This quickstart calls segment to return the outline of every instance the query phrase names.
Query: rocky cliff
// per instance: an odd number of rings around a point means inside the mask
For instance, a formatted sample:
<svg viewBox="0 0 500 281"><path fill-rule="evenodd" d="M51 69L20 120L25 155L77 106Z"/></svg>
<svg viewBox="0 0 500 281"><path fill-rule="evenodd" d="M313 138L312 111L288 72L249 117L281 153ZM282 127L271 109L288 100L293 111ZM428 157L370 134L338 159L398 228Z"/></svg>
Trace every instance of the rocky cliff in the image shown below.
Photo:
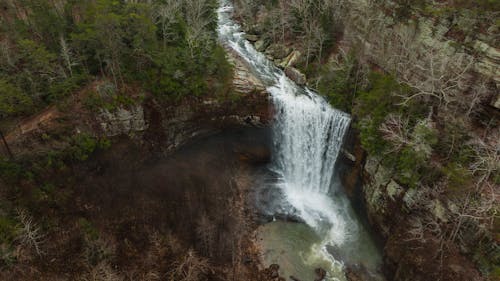
<svg viewBox="0 0 500 281"><path fill-rule="evenodd" d="M85 134L100 138L118 138L122 136L127 136L154 149L167 153L198 136L213 133L223 128L238 126L265 126L270 120L269 98L262 83L251 74L243 62L235 54L228 54L234 68L233 89L230 97L216 97L209 94L203 97L186 97L180 100L162 100L148 94L142 94L140 89L132 90L131 97L132 103L115 105L111 106L104 103L88 106L90 96L108 84L106 81L96 81L68 101L64 107L50 107L36 115L22 121L6 135L6 139L13 154L17 157L22 157L26 155L35 155L65 149L69 144L69 138L74 135ZM6 153L2 147L1 153Z"/></svg>

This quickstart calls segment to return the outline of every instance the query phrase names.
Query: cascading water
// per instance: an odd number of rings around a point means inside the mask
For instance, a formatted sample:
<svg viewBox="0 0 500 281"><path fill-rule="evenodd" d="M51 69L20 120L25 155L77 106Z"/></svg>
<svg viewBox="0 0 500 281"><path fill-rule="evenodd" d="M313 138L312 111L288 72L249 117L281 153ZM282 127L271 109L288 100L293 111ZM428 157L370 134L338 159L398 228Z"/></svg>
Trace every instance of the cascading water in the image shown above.
<svg viewBox="0 0 500 281"><path fill-rule="evenodd" d="M327 220L337 231L331 234L336 236L334 241L341 242L344 238L343 230L347 227L332 207L330 195L335 165L350 119L347 115L330 107L324 100L308 89L301 89L283 75L275 86L270 87L269 90L272 96L276 114L273 129L274 148L273 155L273 169L281 176L279 184L284 191L290 204L298 210L300 216L312 227L318 228L321 221Z"/></svg>
<svg viewBox="0 0 500 281"><path fill-rule="evenodd" d="M277 184L281 189L289 206L322 238L320 243L312 245L316 254L330 261L336 267L332 270L341 272L342 262L333 258L328 249L333 248L345 255L357 256L361 247L373 248L364 236L359 234L359 224L356 220L348 201L342 193L337 191L338 184L335 178L335 166L346 131L350 123L350 116L333 108L321 97L309 89L298 86L262 54L257 51L245 38L240 26L231 19L232 7L228 0L221 0L221 6L218 11L218 31L221 42L239 55L248 64L255 75L265 83L271 95L275 109L275 119L273 125L273 139L272 170L280 177ZM341 275L331 276L332 280L344 279Z"/></svg>

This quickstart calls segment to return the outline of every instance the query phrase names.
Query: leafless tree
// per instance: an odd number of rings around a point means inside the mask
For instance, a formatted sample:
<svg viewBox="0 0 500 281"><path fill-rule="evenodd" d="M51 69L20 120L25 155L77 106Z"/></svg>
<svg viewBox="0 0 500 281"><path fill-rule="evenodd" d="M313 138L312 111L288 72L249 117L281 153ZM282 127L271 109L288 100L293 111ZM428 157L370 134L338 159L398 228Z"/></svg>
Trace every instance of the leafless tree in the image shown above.
<svg viewBox="0 0 500 281"><path fill-rule="evenodd" d="M409 127L409 121L400 115L396 114L390 114L386 119L379 129L382 134L384 139L390 142L394 149L392 152L396 151L400 151L404 146L409 145L413 145L410 137L411 131Z"/></svg>
<svg viewBox="0 0 500 281"><path fill-rule="evenodd" d="M194 58L195 50L206 44L210 42L207 27L210 23L210 17L207 15L209 11L209 4L207 0L185 0L185 5L187 28L186 40L192 57Z"/></svg>
<svg viewBox="0 0 500 281"><path fill-rule="evenodd" d="M61 58L62 57L63 60L66 67L70 74L70 76L73 76L73 72L72 68L75 64L76 65L72 60L72 54L71 50L67 44L66 39L63 37L65 36L60 36Z"/></svg>
<svg viewBox="0 0 500 281"><path fill-rule="evenodd" d="M281 41L284 42L286 37L286 31L290 29L291 27L292 16L290 13L289 1L285 0L279 0L279 13L280 19L281 37Z"/></svg>
<svg viewBox="0 0 500 281"><path fill-rule="evenodd" d="M92 268L90 270L86 277L83 278L83 281L121 281L124 279L106 262L101 262Z"/></svg>
<svg viewBox="0 0 500 281"><path fill-rule="evenodd" d="M181 14L182 8L182 1L174 0L166 0L155 4L153 14L153 21L160 26L161 31L162 35L163 47L165 48L168 40L172 39L172 34L173 34L171 29L173 24L177 22L178 18Z"/></svg>
<svg viewBox="0 0 500 281"><path fill-rule="evenodd" d="M463 104L463 107L467 109L466 116L470 117L479 111L480 107L479 105L487 98L490 91L488 88L488 81L485 79L481 79L471 90L471 94L465 96L460 100Z"/></svg>
<svg viewBox="0 0 500 281"><path fill-rule="evenodd" d="M39 256L43 255L42 247L44 235L39 227L34 223L32 218L23 210L18 210L18 218L20 222L20 229L18 235L18 239L21 244L34 249Z"/></svg>
<svg viewBox="0 0 500 281"><path fill-rule="evenodd" d="M473 151L473 161L469 167L471 171L474 175L478 176L477 186L479 187L485 182L494 174L500 172L500 134L497 129L497 131L493 132L490 137L482 139L477 138L471 142L470 146Z"/></svg>
<svg viewBox="0 0 500 281"><path fill-rule="evenodd" d="M172 267L173 268L169 273L170 280L187 281L198 281L205 280L207 274L211 272L208 260L204 258L198 256L193 250L189 250L182 258L174 263Z"/></svg>
<svg viewBox="0 0 500 281"><path fill-rule="evenodd" d="M402 105L405 105L417 98L421 98L425 99L434 98L442 105L446 106L457 99L457 95L463 91L468 85L464 84L467 79L467 73L475 63L473 57L464 53L460 53L455 55L444 54L439 50L431 50L423 55L413 51L408 51L408 57L402 60L400 64L397 68L398 78L415 90L412 94L401 96L403 100Z"/></svg>
<svg viewBox="0 0 500 281"><path fill-rule="evenodd" d="M306 50L306 69L308 66L312 56L317 53L320 52L323 47L324 42L326 39L324 32L321 27L317 19L312 17L307 19L304 23L304 32L305 30L304 38Z"/></svg>

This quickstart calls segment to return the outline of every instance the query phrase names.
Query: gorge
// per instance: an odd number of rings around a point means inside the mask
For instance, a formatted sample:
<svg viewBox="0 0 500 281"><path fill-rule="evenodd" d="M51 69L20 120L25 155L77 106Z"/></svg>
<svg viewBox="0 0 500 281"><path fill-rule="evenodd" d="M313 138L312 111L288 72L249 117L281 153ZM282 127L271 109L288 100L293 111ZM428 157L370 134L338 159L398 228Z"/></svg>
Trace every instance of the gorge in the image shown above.
<svg viewBox="0 0 500 281"><path fill-rule="evenodd" d="M379 1L361 0L55 0L0 1L0 245L0 280L171 281L496 281L500 278L499 217L500 179L499 2L495 0L462 1L400 0Z"/></svg>
<svg viewBox="0 0 500 281"><path fill-rule="evenodd" d="M302 263L313 262L309 266L311 275L317 259L329 269L328 280L344 280L342 265L346 260L337 260L328 252L327 247L334 248L338 257L349 257L350 261L358 266L367 267L375 274L379 262L375 248L369 238L362 241L362 227L353 213L347 199L344 195L335 171L336 162L351 120L348 115L330 107L324 99L307 88L299 87L262 54L257 51L245 37L240 26L232 21L233 9L229 2L222 2L222 6L219 10L219 35L223 44L231 48L245 60L260 79L267 85L275 114L272 126L273 147L271 156L272 160L270 168L277 177L276 184L283 194L281 209L288 208L285 213L295 213L299 217L321 237L319 244L305 245L305 252L295 252L293 243L285 255L293 255L302 256ZM285 272L285 276L291 274L304 280L315 278L308 274L289 267L292 272ZM294 240L286 235L287 231L279 232L271 235L279 235L273 239L285 240ZM375 261L375 264L359 264L363 260ZM293 265L303 269L304 265ZM264 247L263 252L272 250ZM305 273L308 279L303 279Z"/></svg>

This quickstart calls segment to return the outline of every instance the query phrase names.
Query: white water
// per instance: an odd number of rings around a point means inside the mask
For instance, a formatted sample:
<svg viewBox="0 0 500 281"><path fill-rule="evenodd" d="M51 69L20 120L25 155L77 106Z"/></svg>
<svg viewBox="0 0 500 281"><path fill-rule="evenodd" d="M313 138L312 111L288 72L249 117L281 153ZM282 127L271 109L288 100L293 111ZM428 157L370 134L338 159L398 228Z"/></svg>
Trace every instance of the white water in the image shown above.
<svg viewBox="0 0 500 281"><path fill-rule="evenodd" d="M272 169L280 178L278 184L295 212L324 239L320 243L310 246L314 256L305 259L325 259L331 262L330 272L338 272L342 267L342 261L336 260L327 250L327 246L332 246L345 254L360 255L359 250L363 247L375 248L360 236L358 223L346 198L341 192L336 192L339 185L335 177L335 164L342 146L342 142L350 123L350 116L333 108L321 97L309 89L298 86L262 54L257 51L244 37L241 27L231 19L232 7L228 0L221 0L221 7L218 11L219 21L218 31L221 42L239 54L248 64L257 77L265 83L271 95L275 109L275 119L273 125L273 154ZM343 279L343 276L331 276L332 280Z"/></svg>

